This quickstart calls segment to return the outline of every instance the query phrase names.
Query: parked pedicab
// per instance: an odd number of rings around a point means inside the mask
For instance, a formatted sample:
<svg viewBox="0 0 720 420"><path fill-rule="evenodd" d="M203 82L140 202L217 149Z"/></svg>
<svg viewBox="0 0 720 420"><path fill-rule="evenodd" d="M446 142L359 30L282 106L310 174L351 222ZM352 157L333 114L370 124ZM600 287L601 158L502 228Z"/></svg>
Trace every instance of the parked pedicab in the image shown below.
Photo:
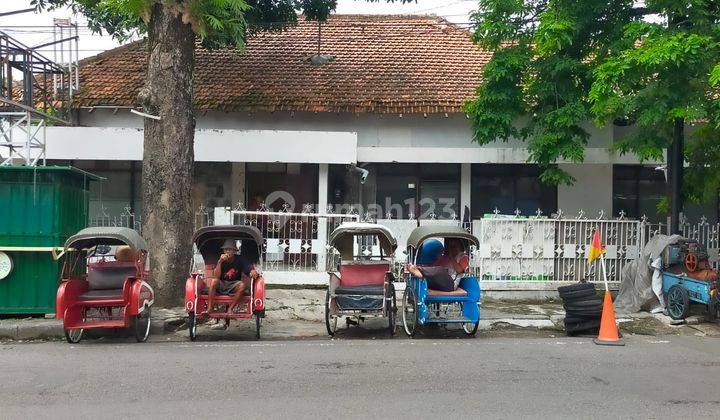
<svg viewBox="0 0 720 420"><path fill-rule="evenodd" d="M207 283L213 276L213 271L223 251L223 244L230 240L240 244L239 256L254 264L256 271L260 273L263 238L261 233L255 226L237 225L226 225L224 226L210 226L199 229L193 234L193 241L204 262L204 269L192 271L185 283L185 310L188 314L189 335L192 342L196 340L198 323L210 319L224 322L227 327L231 320L255 318L255 338L260 339L261 318L265 318L265 285L262 274L251 280L243 295L231 313L226 312L233 300L233 290L217 290L212 309L208 307L208 290Z"/></svg>
<svg viewBox="0 0 720 420"><path fill-rule="evenodd" d="M478 328L480 315L479 304L481 293L479 282L476 276L468 274L461 275L457 289L451 292L441 292L429 289L425 278L416 277L408 273L406 279L406 286L403 294L402 309L403 325L407 335L413 337L422 326L429 324L445 325L450 324L461 324L463 331L470 336L474 336ZM446 241L451 238L459 240L463 245L465 252L469 254L470 245L478 246L479 242L477 238L459 226L422 226L414 229L411 233L407 242L407 257L409 263L419 265L429 265L433 262L423 253L428 253L428 247L423 245L427 242L442 239Z"/></svg>
<svg viewBox="0 0 720 420"><path fill-rule="evenodd" d="M335 250L340 259L338 266L329 271L329 284L325 302L325 318L327 331L331 337L336 333L338 319L345 317L347 325L356 324L370 318L387 317L389 333L394 336L396 320L396 296L393 284L394 278L391 272L394 253L397 247L397 241L386 227L376 224L349 222L342 224L332 232L329 238L329 246Z"/></svg>
<svg viewBox="0 0 720 420"><path fill-rule="evenodd" d="M56 302L56 317L62 319L66 338L69 343L76 343L80 341L85 330L94 329L132 329L137 342L144 342L148 337L150 329L150 314L154 299L154 291L148 283L148 273L145 268L148 254L148 248L145 241L134 229L120 227L95 227L83 229L69 238L64 245L64 259L62 271L62 281L57 291Z"/></svg>

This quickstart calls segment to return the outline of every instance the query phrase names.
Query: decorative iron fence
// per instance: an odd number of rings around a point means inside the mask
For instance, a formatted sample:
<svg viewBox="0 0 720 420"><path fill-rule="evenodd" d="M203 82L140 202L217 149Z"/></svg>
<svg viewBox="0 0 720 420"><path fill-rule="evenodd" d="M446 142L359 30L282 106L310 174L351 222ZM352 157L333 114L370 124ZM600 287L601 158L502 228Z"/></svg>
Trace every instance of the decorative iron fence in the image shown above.
<svg viewBox="0 0 720 420"><path fill-rule="evenodd" d="M332 259L332 254L328 254L327 241L330 232L344 222L352 221L356 222L360 220L358 214L349 214L315 213L311 206L305 205L300 213L285 211L269 211L265 209L254 211L245 210L240 205L234 209L226 208L214 208L212 224L216 225L225 224L240 224L254 226L260 230L264 239L262 258L264 269L268 271L326 271L327 267L335 263Z"/></svg>
<svg viewBox="0 0 720 420"><path fill-rule="evenodd" d="M125 207L122 213L118 215L109 215L106 208L102 207L100 214L90 218L88 225L91 227L126 227L134 229L141 233L142 231L142 221L140 215L136 215L131 211L130 207Z"/></svg>
<svg viewBox="0 0 720 420"><path fill-rule="evenodd" d="M478 277L484 280L568 281L584 280L599 283L603 280L599 262L587 264L589 246L595 229L599 230L606 252L605 256L608 279L611 283L621 281L622 270L627 263L637 258L644 241L641 221L620 219L608 220L600 218L587 220L581 212L576 219L563 218L561 213L555 218L510 216L497 216L473 221L473 232L481 242L470 263Z"/></svg>

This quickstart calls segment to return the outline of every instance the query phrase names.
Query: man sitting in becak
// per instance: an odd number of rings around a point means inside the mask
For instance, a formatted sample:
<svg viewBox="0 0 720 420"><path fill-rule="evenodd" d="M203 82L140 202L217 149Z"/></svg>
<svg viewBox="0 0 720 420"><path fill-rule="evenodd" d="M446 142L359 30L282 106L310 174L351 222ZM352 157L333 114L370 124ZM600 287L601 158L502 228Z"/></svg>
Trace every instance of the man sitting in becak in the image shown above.
<svg viewBox="0 0 720 420"><path fill-rule="evenodd" d="M444 292L453 292L457 290L462 276L467 270L469 266L469 259L467 254L465 253L462 241L456 238L447 238L445 242L443 254L436 259L430 266L425 266L409 264L405 265L406 270L415 277L426 279L429 289ZM433 248L434 243L429 243L428 249Z"/></svg>
<svg viewBox="0 0 720 420"><path fill-rule="evenodd" d="M227 310L228 315L232 314L233 309L239 302L244 292L249 286L251 281L259 276L254 264L241 255L237 255L237 248L235 240L229 239L222 244L222 253L212 273L212 277L206 280L209 289L208 296L208 306L204 313L206 314L212 310L216 293L233 295L233 299Z"/></svg>

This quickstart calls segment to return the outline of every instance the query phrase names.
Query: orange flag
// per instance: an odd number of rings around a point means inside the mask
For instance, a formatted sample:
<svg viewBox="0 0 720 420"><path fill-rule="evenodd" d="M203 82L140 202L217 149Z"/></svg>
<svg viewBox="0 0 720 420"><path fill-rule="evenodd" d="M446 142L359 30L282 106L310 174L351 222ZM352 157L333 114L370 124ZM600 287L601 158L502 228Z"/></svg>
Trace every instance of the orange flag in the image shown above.
<svg viewBox="0 0 720 420"><path fill-rule="evenodd" d="M588 255L588 264L591 263L605 253L605 249L601 242L600 236L598 230L596 229L593 236Z"/></svg>

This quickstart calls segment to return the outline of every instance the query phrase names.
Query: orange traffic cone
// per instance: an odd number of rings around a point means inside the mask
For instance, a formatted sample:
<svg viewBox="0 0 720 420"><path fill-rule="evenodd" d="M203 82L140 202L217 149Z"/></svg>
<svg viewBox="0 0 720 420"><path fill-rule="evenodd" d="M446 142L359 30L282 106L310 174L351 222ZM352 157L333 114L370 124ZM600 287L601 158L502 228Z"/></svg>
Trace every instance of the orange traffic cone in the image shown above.
<svg viewBox="0 0 720 420"><path fill-rule="evenodd" d="M597 338L593 340L595 344L602 345L624 346L625 344L623 340L619 337L619 332L616 323L616 319L610 292L606 290L605 294L602 314L599 334Z"/></svg>

